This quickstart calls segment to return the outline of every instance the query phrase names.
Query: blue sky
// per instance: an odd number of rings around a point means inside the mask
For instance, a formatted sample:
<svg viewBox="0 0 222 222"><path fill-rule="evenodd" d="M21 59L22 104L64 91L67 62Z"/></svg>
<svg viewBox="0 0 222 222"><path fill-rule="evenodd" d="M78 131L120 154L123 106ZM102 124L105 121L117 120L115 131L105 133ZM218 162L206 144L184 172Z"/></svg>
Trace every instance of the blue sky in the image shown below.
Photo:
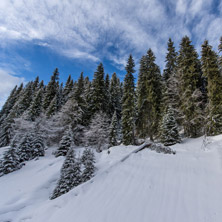
<svg viewBox="0 0 222 222"><path fill-rule="evenodd" d="M105 67L105 72L111 74L115 71L122 79L124 75L124 68L127 58L131 52L134 57L138 68L138 62L141 56L147 52L148 48L152 48L157 58L158 64L163 70L168 38L171 36L177 48L181 39L184 35L188 35L192 40L199 53L202 42L207 38L216 51L222 31L222 1L216 0L139 0L135 1L131 0L81 0L0 0L0 107L14 85L32 80L38 75L47 83L53 70L57 67L59 67L61 81L65 81L70 73L74 79L77 79L81 71L92 78L94 72L101 61Z"/></svg>

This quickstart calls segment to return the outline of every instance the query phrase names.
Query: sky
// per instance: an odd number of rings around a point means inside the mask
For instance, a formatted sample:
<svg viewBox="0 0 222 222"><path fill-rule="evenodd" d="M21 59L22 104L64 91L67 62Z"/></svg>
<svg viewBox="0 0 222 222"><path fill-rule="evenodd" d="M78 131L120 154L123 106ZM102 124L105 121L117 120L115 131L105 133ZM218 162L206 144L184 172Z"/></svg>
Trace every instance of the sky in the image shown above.
<svg viewBox="0 0 222 222"><path fill-rule="evenodd" d="M58 67L61 81L65 82L70 73L75 81L83 70L85 76L93 77L93 73L100 62L104 64L105 72L111 75L114 71L123 80L125 73L124 69L129 53L133 55L138 70L139 59L151 48L155 54L157 63L163 70L167 46L167 42L170 36L178 49L181 38L185 35L189 36L199 53L204 40L207 38L216 51L222 32L222 0L216 0L127 0L59 0L0 0L0 108L15 85L35 79L37 75L47 83L54 69Z"/></svg>

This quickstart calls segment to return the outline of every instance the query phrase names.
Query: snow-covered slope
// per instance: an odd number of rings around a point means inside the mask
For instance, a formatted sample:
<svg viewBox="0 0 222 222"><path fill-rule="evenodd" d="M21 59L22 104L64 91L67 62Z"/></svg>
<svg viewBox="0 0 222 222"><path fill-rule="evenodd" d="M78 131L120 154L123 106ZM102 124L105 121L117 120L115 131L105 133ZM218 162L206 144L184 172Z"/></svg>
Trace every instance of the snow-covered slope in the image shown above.
<svg viewBox="0 0 222 222"><path fill-rule="evenodd" d="M203 138L186 140L181 143L172 147L177 151L177 155L162 154L146 149L140 152L132 154L123 162L119 161L138 147L132 146L124 147L126 146L113 147L109 156L106 151L97 155L97 164L98 170L96 176L88 182L79 186L68 193L54 200L49 200L48 198L54 187L59 175L59 170L64 159L62 157L58 158L54 158L51 154L51 149L47 150L47 156L35 161L30 161L20 170L0 178L0 221L3 222L9 221L13 222L21 221L46 222L69 222L73 221L84 222L163 222L222 222L222 136L218 136L210 138L211 142L203 149Z"/></svg>

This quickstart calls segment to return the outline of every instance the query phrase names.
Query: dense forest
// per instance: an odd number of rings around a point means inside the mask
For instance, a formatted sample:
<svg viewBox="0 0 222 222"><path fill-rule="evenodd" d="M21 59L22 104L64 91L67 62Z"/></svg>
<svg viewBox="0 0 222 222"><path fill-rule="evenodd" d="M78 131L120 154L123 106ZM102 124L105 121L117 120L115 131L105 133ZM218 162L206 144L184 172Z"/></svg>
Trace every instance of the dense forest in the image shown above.
<svg viewBox="0 0 222 222"><path fill-rule="evenodd" d="M103 64L99 64L94 74L92 81L81 72L78 81L74 81L70 75L65 84L59 82L59 69L55 69L47 85L37 77L34 81L29 82L25 85L15 86L0 112L0 147L11 145L11 152L15 150L20 162L27 160L36 156L44 155L44 146L60 145L60 152L64 152L61 144L69 142L75 146L94 147L98 152L121 143L125 145L136 144L147 138L161 142L165 145L172 145L181 141L181 137L197 137L203 135L216 135L222 133L222 55L222 36L216 53L206 39L202 45L200 57L188 36L184 36L181 41L178 53L176 50L173 41L169 38L164 70L162 74L160 69L156 62L156 58L151 48L140 60L137 84L134 77L135 65L132 55L129 56L125 69L126 75L122 83L116 73L105 75ZM34 149L27 149L28 145Z"/></svg>

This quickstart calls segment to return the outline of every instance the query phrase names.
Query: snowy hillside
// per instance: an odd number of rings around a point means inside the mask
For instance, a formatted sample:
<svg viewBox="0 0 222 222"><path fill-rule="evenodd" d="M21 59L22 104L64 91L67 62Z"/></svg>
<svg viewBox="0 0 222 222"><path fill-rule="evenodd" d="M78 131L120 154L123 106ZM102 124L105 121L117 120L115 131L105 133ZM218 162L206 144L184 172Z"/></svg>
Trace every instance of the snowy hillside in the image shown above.
<svg viewBox="0 0 222 222"><path fill-rule="evenodd" d="M13 222L27 221L36 222L68 222L72 221L83 222L162 222L222 222L222 136L218 136L209 138L207 147L203 147L203 137L195 139L186 140L172 147L172 148L178 152L174 155L157 153L146 148L140 152L131 154L124 162L119 161L138 147L134 146L121 146L111 148L111 153L108 155L106 150L96 155L98 169L94 178L87 182L75 188L68 193L54 200L49 200L49 196L54 188L59 175L59 171L64 159L63 157L56 158L51 154L54 149L51 148L46 151L46 156L38 159L30 161L20 170L4 176L0 178L0 221L4 222L8 221ZM81 152L82 148L77 151ZM1 153L4 149L0 149Z"/></svg>

